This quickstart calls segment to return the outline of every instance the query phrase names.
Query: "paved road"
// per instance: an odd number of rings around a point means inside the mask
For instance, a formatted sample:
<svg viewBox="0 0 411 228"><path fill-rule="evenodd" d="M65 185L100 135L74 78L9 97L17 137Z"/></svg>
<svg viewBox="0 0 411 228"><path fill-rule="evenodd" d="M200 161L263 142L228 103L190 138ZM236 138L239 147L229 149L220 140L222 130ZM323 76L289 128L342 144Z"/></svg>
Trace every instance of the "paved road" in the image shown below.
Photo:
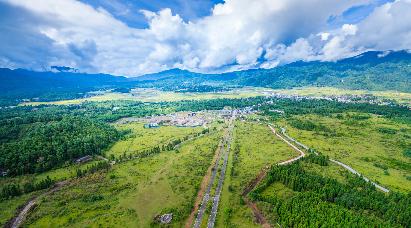
<svg viewBox="0 0 411 228"><path fill-rule="evenodd" d="M277 137L278 137L286 143L295 150L300 153L300 155L294 158L290 159L289 160L278 163L278 165L286 165L298 160L305 156L306 154L301 150L297 147L295 146L279 134L276 132L274 128L270 125L268 125L268 126Z"/></svg>
<svg viewBox="0 0 411 228"><path fill-rule="evenodd" d="M309 150L309 147L299 142L293 138L291 137L287 134L286 135L286 130L285 128L281 128L281 132L286 138L300 146L306 150Z"/></svg>
<svg viewBox="0 0 411 228"><path fill-rule="evenodd" d="M223 149L224 144L222 144L221 143L220 152L217 159L216 160L213 168L212 169L211 177L208 184L207 188L202 200L197 216L195 220L194 226L195 228L199 228L201 225L202 221L207 205L208 202L210 198L210 194L218 168L219 163L221 159L221 154L222 154L221 150Z"/></svg>
<svg viewBox="0 0 411 228"><path fill-rule="evenodd" d="M383 187L379 185L374 182L371 181L367 178L363 176L358 172L351 167L343 163L336 160L330 159L329 159L330 161L339 165L343 167L352 173L357 175L363 178L366 182L370 182L373 185L378 189L386 193L391 192L388 189Z"/></svg>
<svg viewBox="0 0 411 228"><path fill-rule="evenodd" d="M264 216L262 212L258 209L257 205L250 200L247 196L249 192L250 192L263 180L266 175L268 170L269 170L269 167L265 167L260 173L244 190L243 194L242 194L247 205L252 211L258 223L262 225L264 228L268 228L272 226L268 223L268 221ZM274 134L286 143L295 150L300 153L300 155L296 157L290 159L279 163L276 164L278 165L287 165L292 163L300 159L306 155L304 152L297 147L292 144L287 140L275 131L275 129L270 125L268 125L268 126Z"/></svg>
<svg viewBox="0 0 411 228"><path fill-rule="evenodd" d="M388 189L381 186L365 177L351 167L339 161L332 159L328 159L332 162L336 164L341 166L346 169L352 173L357 175L363 178L366 182L370 182L372 184L378 189L386 193L390 192ZM281 128L281 133L291 141L302 147L307 150L308 150L308 147L305 145L299 142L286 134L286 130L285 128ZM318 153L314 152L314 153L318 155ZM272 129L274 128L269 127Z"/></svg>
<svg viewBox="0 0 411 228"><path fill-rule="evenodd" d="M195 228L199 228L200 227L209 201L211 197L210 194L217 172L221 157L224 153L224 158L223 164L221 170L220 176L216 190L216 195L212 199L212 208L208 222L208 227L214 227L215 220L217 213L218 205L225 176L226 168L228 160L228 156L230 151L230 144L232 135L233 125L233 121L235 118L236 112L234 111L229 121L229 125L226 136L224 136L220 149L221 150L219 156L214 165L210 179L205 193L196 217L194 225ZM227 148L223 147L227 144Z"/></svg>
<svg viewBox="0 0 411 228"><path fill-rule="evenodd" d="M213 199L213 203L208 222L207 227L209 228L213 228L215 224L216 217L217 215L219 202L223 185L225 177L226 169L228 161L229 153L230 153L232 136L233 126L233 120L234 122L236 112L234 110L234 112L231 118L230 123L229 130L228 139L226 140L227 146L224 156L224 160L221 171L220 176L216 190L216 193Z"/></svg>

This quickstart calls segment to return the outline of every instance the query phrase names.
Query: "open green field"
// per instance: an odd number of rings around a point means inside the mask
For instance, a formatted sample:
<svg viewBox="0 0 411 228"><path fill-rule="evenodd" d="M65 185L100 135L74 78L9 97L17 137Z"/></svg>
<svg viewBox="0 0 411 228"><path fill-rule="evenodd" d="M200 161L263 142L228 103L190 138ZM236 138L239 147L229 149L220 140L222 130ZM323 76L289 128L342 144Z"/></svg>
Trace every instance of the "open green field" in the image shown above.
<svg viewBox="0 0 411 228"><path fill-rule="evenodd" d="M286 144L275 136L267 126L262 124L238 121L237 120L234 133L234 141L227 169L227 172L219 208L219 213L217 219L217 227L225 227L229 226L240 227L259 227L254 222L254 218L252 212L244 203L241 198L242 192L247 184L257 176L264 167L269 166L296 156L298 154Z"/></svg>
<svg viewBox="0 0 411 228"><path fill-rule="evenodd" d="M45 227L68 226L74 227L95 226L124 227L146 227L151 225L155 216L162 213L172 212L174 216L172 226L181 227L190 213L201 181L212 159L221 134L217 132L213 133L184 143L178 152L174 151L164 152L153 156L114 165L107 173L97 173L75 180L58 192L43 199L39 206L30 215L26 224L30 227Z"/></svg>
<svg viewBox="0 0 411 228"><path fill-rule="evenodd" d="M76 173L77 169L84 169L98 162L98 158L97 160L92 161L85 164L77 164L69 165L65 167L55 169L41 173L37 174L30 174L18 176L16 177L0 178L0 186L4 186L11 183L18 184L22 186L26 183L37 183L42 180L44 180L47 176L56 182L76 177ZM29 199L33 197L41 194L45 190L40 190L9 199L4 200L0 201L0 206L2 213L0 213L0 226L3 226L8 220L14 216L18 208L26 203Z"/></svg>
<svg viewBox="0 0 411 228"><path fill-rule="evenodd" d="M183 93L164 91L154 89L138 88L134 89L129 93L122 93L106 92L105 94L94 96L87 98L57 101L47 102L25 102L20 105L32 105L32 106L49 104L60 105L66 105L79 104L88 101L96 101L94 102L103 101L126 100L140 101L143 102L166 102L188 100L204 100L222 98L242 98L262 96L267 92L274 91L268 88L252 87L243 87L245 88L240 88L222 92L199 92Z"/></svg>
<svg viewBox="0 0 411 228"><path fill-rule="evenodd" d="M346 113L342 114L335 114L329 117L314 115L304 115L284 120L278 125L285 126L289 135L310 147L315 149L322 153L342 162L350 166L365 176L389 189L407 192L411 190L411 158L405 155L405 151L411 147L411 126L374 115L351 113Z"/></svg>
<svg viewBox="0 0 411 228"><path fill-rule="evenodd" d="M411 93L400 92L394 91L378 91L356 90L345 89L330 87L297 87L299 88L287 89L278 89L273 92L290 95L313 96L326 96L357 95L372 95L377 97L381 99L388 99L393 100L401 104L404 104L411 107Z"/></svg>
<svg viewBox="0 0 411 228"><path fill-rule="evenodd" d="M131 154L135 155L145 150L158 146L166 145L172 141L178 139L182 139L186 136L192 135L196 133L200 133L204 128L200 127L191 128L187 127L163 126L158 128L144 128L144 123L132 122L133 123L121 124L116 124L116 127L121 130L128 130L132 132L124 138L126 139L121 140L117 142L104 154L108 157L112 155L116 157L125 154Z"/></svg>

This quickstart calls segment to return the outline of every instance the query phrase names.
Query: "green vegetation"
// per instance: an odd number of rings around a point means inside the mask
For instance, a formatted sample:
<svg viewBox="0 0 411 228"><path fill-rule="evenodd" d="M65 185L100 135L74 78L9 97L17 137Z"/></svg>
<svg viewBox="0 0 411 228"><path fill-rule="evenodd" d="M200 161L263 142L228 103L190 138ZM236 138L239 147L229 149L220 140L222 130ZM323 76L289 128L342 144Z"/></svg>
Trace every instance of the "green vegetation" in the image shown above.
<svg viewBox="0 0 411 228"><path fill-rule="evenodd" d="M232 150L225 182L225 189L222 194L222 198L219 208L220 213L217 219L217 225L222 227L227 226L252 227L256 226L253 221L251 210L246 206L242 198L242 194L245 188L259 173L262 169L293 157L298 153L294 151L272 133L268 126L256 123L252 123L237 121L234 134L234 142L232 145Z"/></svg>
<svg viewBox="0 0 411 228"><path fill-rule="evenodd" d="M86 155L100 154L109 145L120 137L120 133L110 126L106 124L94 121L90 119L75 117L64 117L58 121L22 123L18 120L8 121L2 126L1 131L3 141L0 145L0 169L8 171L8 175L15 175L47 171L66 162L80 157Z"/></svg>
<svg viewBox="0 0 411 228"><path fill-rule="evenodd" d="M216 132L209 135L201 137L182 145L178 153L174 151L160 153L154 156L129 161L114 165L111 170L100 172L85 176L73 181L69 186L65 187L60 191L43 199L41 203L30 216L27 223L28 226L84 226L93 225L146 227L152 224L154 217L159 214L174 212L173 225L181 227L191 211L197 191L203 176L209 166L219 140L220 134Z"/></svg>
<svg viewBox="0 0 411 228"><path fill-rule="evenodd" d="M108 157L114 157L118 158L121 156L125 157L125 156L142 154L151 149L158 147L159 150L172 150L174 146L191 136L193 137L198 134L202 133L204 129L202 127L190 128L181 128L173 126L165 126L158 128L144 128L144 124L135 122L134 123L122 124L117 124L116 127L123 131L129 131L130 133L123 139L119 141L109 150L104 154Z"/></svg>
<svg viewBox="0 0 411 228"><path fill-rule="evenodd" d="M405 156L404 151L411 146L411 129L409 125L395 120L372 115L366 118L358 118L364 114L347 113L326 116L312 115L306 115L294 116L290 121L298 120L314 122L326 126L337 133L333 135L327 134L327 132L321 131L300 129L296 128L286 120L282 120L279 125L286 127L289 135L304 144L332 158L340 161L352 167L359 172L372 180L380 183L387 188L406 192L411 190L411 183L407 178L411 170L411 161L409 157Z"/></svg>
<svg viewBox="0 0 411 228"><path fill-rule="evenodd" d="M343 184L334 179L321 176L317 174L305 171L300 164L300 161L296 163L288 166L276 166L272 167L265 182L249 195L255 200L262 201L271 205L269 213L274 213L276 222L283 226L292 227L308 226L314 224L324 226L342 227L343 226L376 226L395 227L400 226L407 227L411 222L411 194L405 195L394 193L388 195L376 190L374 186L366 182L362 178L351 175L347 175L347 183ZM284 190L278 192L281 194L268 194L264 191L275 182L283 183L284 187L293 190ZM344 221L343 225L340 221Z"/></svg>
<svg viewBox="0 0 411 228"><path fill-rule="evenodd" d="M227 118L212 114L212 124L207 124L208 128L164 126L157 128L144 128L142 122L128 122L123 119L141 121L140 117L163 115L183 111L191 111L254 108L255 113L239 114L234 127L230 153L218 210L216 227L256 227L254 215L244 200L244 193L265 170L271 170L262 185L249 195L273 226L278 222L281 226L341 226L341 221L354 226L406 226L410 224L408 211L410 203L409 193L411 189L411 117L409 108L398 105L382 105L363 101L343 103L333 100L298 99L274 97L251 97L235 99L224 98L207 100L211 93L180 93L166 102L147 103L148 97L137 101L136 97L144 97L140 89L129 91L134 94L132 99L105 94L107 99L80 102L69 105L54 105L22 106L0 110L0 171L6 171L6 177L0 177L0 209L5 212L0 214L0 224L4 225L29 198L36 197L37 207L29 213L24 225L30 227L83 227L87 226L134 227L162 226L155 219L158 215L173 213L172 227L183 227L192 211L201 183L213 159L219 142L227 129ZM300 155L272 132L266 124L274 125L279 133L283 126L287 134L310 147L308 154L295 165L276 167L275 164ZM344 162L371 180L391 190L390 194L384 194L329 160L329 158ZM93 155L93 160L84 164L75 164L73 160L85 155ZM221 158L211 193L214 197L223 162ZM51 195L47 189L63 180L67 183ZM209 202L204 218L210 216L211 206ZM223 91L215 97L223 97L231 91ZM192 99L179 101L177 95ZM160 97L174 92L160 92ZM202 219L205 227L207 219Z"/></svg>

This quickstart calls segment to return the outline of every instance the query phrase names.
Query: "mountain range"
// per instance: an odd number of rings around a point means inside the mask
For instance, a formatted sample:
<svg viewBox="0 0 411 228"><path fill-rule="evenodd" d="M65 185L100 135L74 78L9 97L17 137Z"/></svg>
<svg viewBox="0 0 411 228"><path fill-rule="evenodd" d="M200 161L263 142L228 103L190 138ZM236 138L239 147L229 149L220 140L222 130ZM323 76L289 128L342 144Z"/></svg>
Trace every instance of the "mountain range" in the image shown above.
<svg viewBox="0 0 411 228"><path fill-rule="evenodd" d="M144 75L139 77L131 77L115 76L107 74L92 74L80 73L65 67L54 67L52 72L38 72L20 69L12 70L0 67L0 99L14 100L36 98L43 100L54 100L80 97L90 91L108 89L127 89L135 87L155 87L165 90L188 90L194 87L217 87L230 87L253 86L275 88L289 88L307 86L328 86L351 89L378 90L392 90L406 92L411 92L411 53L407 51L391 51L387 52L369 51L354 57L344 59L334 62L322 62L318 61L306 62L297 62L269 69L255 69L217 74L202 74L179 69L173 69L157 73Z"/></svg>

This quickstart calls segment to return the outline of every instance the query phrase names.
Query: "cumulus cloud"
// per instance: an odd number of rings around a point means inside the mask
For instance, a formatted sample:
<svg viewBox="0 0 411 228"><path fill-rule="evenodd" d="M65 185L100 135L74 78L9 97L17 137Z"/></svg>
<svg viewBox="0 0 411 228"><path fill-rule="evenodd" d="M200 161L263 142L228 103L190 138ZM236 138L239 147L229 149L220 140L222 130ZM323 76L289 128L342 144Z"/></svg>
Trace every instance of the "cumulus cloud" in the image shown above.
<svg viewBox="0 0 411 228"><path fill-rule="evenodd" d="M136 12L144 14L149 26L145 29L137 29L127 25L102 8L96 8L76 0L0 0L0 10L5 11L0 18L0 30L4 35L0 37L0 66L43 69L53 65L65 65L89 72L101 72L133 76L177 67L202 72L216 72L260 67L267 68L295 61L334 60L355 54L364 50L411 49L411 0L400 0L377 7L368 17L356 24L344 24L337 28L330 28L328 22L330 18L339 16L352 7L371 3L373 0L349 0L341 1L319 0L283 0L279 1L265 0L228 0L213 7L211 15L192 21L185 21L167 8L154 12L143 10Z"/></svg>

